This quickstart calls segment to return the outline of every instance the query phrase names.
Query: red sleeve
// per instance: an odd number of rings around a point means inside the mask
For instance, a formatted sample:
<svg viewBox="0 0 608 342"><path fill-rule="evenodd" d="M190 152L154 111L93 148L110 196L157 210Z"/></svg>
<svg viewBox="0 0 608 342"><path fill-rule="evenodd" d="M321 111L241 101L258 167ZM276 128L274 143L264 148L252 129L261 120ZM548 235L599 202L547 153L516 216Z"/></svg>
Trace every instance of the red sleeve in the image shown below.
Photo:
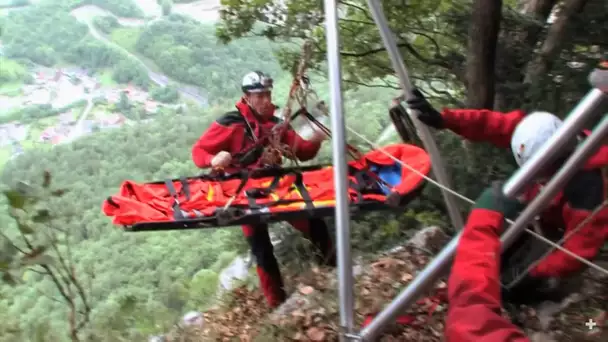
<svg viewBox="0 0 608 342"><path fill-rule="evenodd" d="M576 174L572 181L568 183L564 190L564 195L567 202L562 209L564 221L566 225L565 236L576 230L579 225L584 224L563 244L564 248L587 260L592 260L597 256L604 244L608 234L608 207L604 208L591 219L587 220L593 211L604 203L605 197L605 185L600 169L584 170ZM539 263L536 267L531 270L531 275L541 277L559 277L568 275L583 268L584 264L560 250L555 250Z"/></svg>
<svg viewBox="0 0 608 342"><path fill-rule="evenodd" d="M500 247L499 232L502 228L503 220L502 214L485 209L474 209L471 213L458 244L454 262L448 283L448 290L449 306L447 315L445 336L447 341L454 342L488 341L497 342L530 342L522 331L501 315L501 291L499 274L500 266L499 260L501 253Z"/></svg>
<svg viewBox="0 0 608 342"><path fill-rule="evenodd" d="M442 113L445 127L466 139L477 142L480 141L491 143L499 147L506 148L510 146L511 137L517 125L524 117L525 113L520 110L504 113L487 110L469 109L445 109Z"/></svg>
<svg viewBox="0 0 608 342"><path fill-rule="evenodd" d="M192 147L192 159L195 165L200 168L205 168L210 167L211 159L218 153L222 151L227 151L233 153L230 150L230 141L234 133L234 126L223 126L216 121L212 123L208 130L204 133Z"/></svg>
<svg viewBox="0 0 608 342"><path fill-rule="evenodd" d="M282 141L291 147L295 147L296 149L295 153L297 158L302 161L306 161L314 158L317 154L321 146L321 142L314 142L308 141L299 136L292 128L288 128Z"/></svg>

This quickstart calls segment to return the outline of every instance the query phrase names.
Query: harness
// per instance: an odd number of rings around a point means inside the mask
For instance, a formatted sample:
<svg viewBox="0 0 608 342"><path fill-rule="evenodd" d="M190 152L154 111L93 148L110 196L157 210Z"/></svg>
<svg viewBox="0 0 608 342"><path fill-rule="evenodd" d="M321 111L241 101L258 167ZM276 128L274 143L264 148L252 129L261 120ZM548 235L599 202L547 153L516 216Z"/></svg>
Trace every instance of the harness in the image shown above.
<svg viewBox="0 0 608 342"><path fill-rule="evenodd" d="M267 135L259 137L256 136L251 123L245 117L239 110L224 114L230 116L236 120L231 123L242 123L245 130L245 138L243 141L239 152L233 155L233 158L230 166L236 168L245 168L259 161L263 154L266 143L269 137ZM251 146L245 149L246 144L249 139L255 143Z"/></svg>

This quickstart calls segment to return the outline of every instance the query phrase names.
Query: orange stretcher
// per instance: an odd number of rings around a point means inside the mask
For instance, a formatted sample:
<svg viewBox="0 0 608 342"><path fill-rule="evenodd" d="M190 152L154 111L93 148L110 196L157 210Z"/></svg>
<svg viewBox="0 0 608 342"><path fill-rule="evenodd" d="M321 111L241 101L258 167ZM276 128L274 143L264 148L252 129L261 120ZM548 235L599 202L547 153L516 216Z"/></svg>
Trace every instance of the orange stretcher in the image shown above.
<svg viewBox="0 0 608 342"><path fill-rule="evenodd" d="M113 219L113 223L129 231L144 231L207 228L281 221L305 217L316 217L333 216L335 200L333 169L330 165L293 168L278 168L258 169L227 175L206 175L146 183L138 183L128 180L123 182L118 193L106 199L102 207L105 214ZM349 202L352 210L376 210L400 207L406 204L417 195L425 183L424 178L431 170L430 156L422 148L408 144L395 144L384 147L383 151L370 151L358 160L349 162Z"/></svg>

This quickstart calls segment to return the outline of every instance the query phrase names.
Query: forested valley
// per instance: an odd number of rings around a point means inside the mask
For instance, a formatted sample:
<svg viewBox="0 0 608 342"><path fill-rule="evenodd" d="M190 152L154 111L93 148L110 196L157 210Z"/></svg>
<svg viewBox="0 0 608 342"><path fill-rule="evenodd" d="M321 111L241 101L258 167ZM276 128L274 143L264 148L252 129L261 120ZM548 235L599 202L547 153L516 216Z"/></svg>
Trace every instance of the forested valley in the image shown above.
<svg viewBox="0 0 608 342"><path fill-rule="evenodd" d="M275 250L291 292L309 293L301 285L315 288L312 298L323 308L310 307L280 323L268 319L253 266L243 286L216 299L220 283L219 275L236 257L248 254L247 244L239 228L137 233L124 232L100 211L103 200L117 191L122 181L150 182L200 173L191 161L191 146L211 122L226 111L232 111L241 93L240 83L244 74L255 69L269 73L275 79L273 101L284 107L302 42L311 38L314 44L311 85L321 99L329 102L323 8L322 2L308 0L288 1L275 8L268 2L221 1L220 22L206 22L177 10L198 1L178 0L42 0L38 1L0 0L0 102L26 96L22 89L37 82L35 70L80 67L107 89L122 91L116 104L91 90L83 99L63 106L30 103L0 111L0 124L20 123L33 127L21 143L25 153L10 156L9 147L0 146L0 187L6 196L0 196L0 274L0 341L145 341L151 336L170 332L188 342L248 337L257 341L337 341L337 285L330 280L336 271L311 266L307 245L297 232L278 223L272 232L283 241ZM590 90L586 78L608 47L608 4L603 0L563 0L448 1L442 0L406 2L391 0L382 3L413 80L438 109L443 107L545 110L564 116ZM399 85L364 0L343 2L340 30L346 124L373 142L392 124L387 111L392 99L399 94ZM439 226L449 235L453 234L439 188L428 185L403 213L372 213L353 216L353 251L361 264L374 263L383 251L402 244L422 227ZM434 134L456 191L474 199L492 180L507 178L516 168L509 151L466 141L444 130ZM403 276L405 266L387 257L382 282L364 277L357 280L357 325L366 314L385 305L440 248L441 242L430 251L401 253L416 266ZM72 142L52 145L38 141L43 128L67 111L78 115L90 112L120 113L128 123L118 128L97 130ZM432 323L418 331L398 329L387 334L399 341L435 341L445 311L439 310ZM207 311L206 333L174 332L185 311ZM157 112L125 96L123 91L134 87L159 104ZM585 333L583 324L563 327L558 338L579 340ZM583 302L585 318L602 310L602 297ZM318 157L308 163L331 164L331 143L326 141ZM347 134L348 142L365 152L373 148L354 134ZM395 133L380 142L384 145L399 141ZM467 202L458 202L465 218L470 208ZM539 330L532 322L527 331Z"/></svg>

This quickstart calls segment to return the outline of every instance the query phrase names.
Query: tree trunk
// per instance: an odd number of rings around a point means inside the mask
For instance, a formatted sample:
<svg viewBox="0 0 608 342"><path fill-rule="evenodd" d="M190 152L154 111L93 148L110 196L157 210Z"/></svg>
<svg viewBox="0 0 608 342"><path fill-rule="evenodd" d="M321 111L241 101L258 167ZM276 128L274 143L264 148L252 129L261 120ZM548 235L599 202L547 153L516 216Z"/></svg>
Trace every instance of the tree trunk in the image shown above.
<svg viewBox="0 0 608 342"><path fill-rule="evenodd" d="M560 10L557 18L550 27L546 37L536 57L528 66L524 83L536 83L540 77L550 71L554 59L559 53L562 40L567 31L567 27L569 23L576 14L582 11L588 0L566 0L563 6Z"/></svg>
<svg viewBox="0 0 608 342"><path fill-rule="evenodd" d="M557 0L522 0L519 4L520 12L523 14L529 15L538 20L545 22L550 14L552 9L557 2Z"/></svg>
<svg viewBox="0 0 608 342"><path fill-rule="evenodd" d="M522 106L522 99L526 98L527 91L523 84L527 65L534 56L534 51L539 44L539 40L549 16L558 0L519 0L517 8L519 13L528 17L530 22L522 22L518 24L523 26L512 27L508 26L502 27L499 37L499 45L496 53L502 57L497 59L497 68L495 96L499 98L495 99L495 110L508 111Z"/></svg>
<svg viewBox="0 0 608 342"><path fill-rule="evenodd" d="M467 97L466 104L467 108L493 109L494 105L496 51L500 26L502 5L502 0L475 0L472 7L472 11L467 50L466 73L466 83ZM472 172L475 165L475 158L471 143L463 139L462 144L468 163L468 171Z"/></svg>
<svg viewBox="0 0 608 342"><path fill-rule="evenodd" d="M471 25L469 31L466 78L467 96L467 108L483 108L492 109L494 104L495 71L496 51L501 18L502 0L475 0L472 8Z"/></svg>
<svg viewBox="0 0 608 342"><path fill-rule="evenodd" d="M520 37L521 41L523 42L532 49L535 47L539 39L539 36L542 31L544 25L547 21L555 5L557 4L558 0L528 0L522 6L521 13L529 16L534 19L539 21L543 25L536 26L532 26L527 29L522 37Z"/></svg>

